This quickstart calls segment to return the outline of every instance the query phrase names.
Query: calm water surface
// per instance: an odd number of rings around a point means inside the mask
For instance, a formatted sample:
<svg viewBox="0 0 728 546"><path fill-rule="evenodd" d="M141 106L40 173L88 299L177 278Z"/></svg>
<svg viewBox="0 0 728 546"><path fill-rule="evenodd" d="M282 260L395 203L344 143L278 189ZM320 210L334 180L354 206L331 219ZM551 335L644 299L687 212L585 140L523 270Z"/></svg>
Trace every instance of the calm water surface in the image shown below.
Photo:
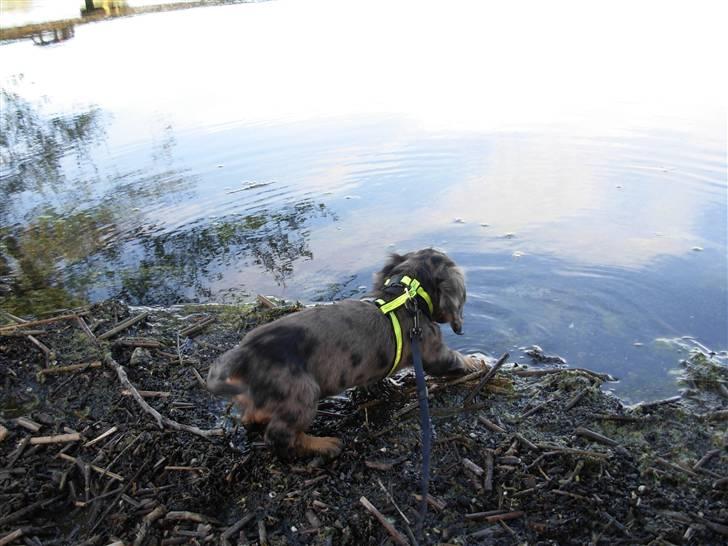
<svg viewBox="0 0 728 546"><path fill-rule="evenodd" d="M467 272L466 336L447 338L458 349L496 354L534 343L576 365L603 370L621 377L615 392L629 400L673 394L677 387L672 372L686 349L698 343L718 351L728 348L726 126L723 14L700 3L690 14L666 2L616 3L588 12L578 3L519 3L499 8L470 3L327 2L309 1L224 6L140 16L80 26L70 40L44 48L22 41L0 46L1 117L0 155L0 271L3 308L21 314L119 295L134 304L248 300L259 292L309 302L361 295L388 252L435 246L446 250Z"/></svg>

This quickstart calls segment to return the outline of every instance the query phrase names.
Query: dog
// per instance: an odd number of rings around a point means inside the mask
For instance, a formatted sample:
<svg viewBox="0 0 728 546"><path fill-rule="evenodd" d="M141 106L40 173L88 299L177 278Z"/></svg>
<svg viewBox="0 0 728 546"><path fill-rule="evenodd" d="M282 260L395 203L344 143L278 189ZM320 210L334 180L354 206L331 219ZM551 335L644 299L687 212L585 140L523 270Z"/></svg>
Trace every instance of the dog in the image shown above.
<svg viewBox="0 0 728 546"><path fill-rule="evenodd" d="M466 293L463 272L446 254L433 249L425 249L401 255L392 254L383 268L374 275L373 290L362 300L346 300L329 305L311 307L260 326L247 333L240 344L222 355L211 365L207 379L208 389L214 394L231 396L241 409L243 425L264 425L264 440L282 457L317 454L334 458L341 452L342 443L338 438L310 436L306 432L316 416L318 399L340 393L349 388L369 385L412 363L409 333L414 323L411 301L393 311L404 335L397 342L392 319L378 306L393 300L408 289L401 284L415 278L421 286L416 295L405 299L417 300L423 366L427 373L436 376L462 374L480 369L483 363L475 357L464 355L445 346L438 323L449 323L454 333L461 334ZM411 284L411 295L416 292Z"/></svg>

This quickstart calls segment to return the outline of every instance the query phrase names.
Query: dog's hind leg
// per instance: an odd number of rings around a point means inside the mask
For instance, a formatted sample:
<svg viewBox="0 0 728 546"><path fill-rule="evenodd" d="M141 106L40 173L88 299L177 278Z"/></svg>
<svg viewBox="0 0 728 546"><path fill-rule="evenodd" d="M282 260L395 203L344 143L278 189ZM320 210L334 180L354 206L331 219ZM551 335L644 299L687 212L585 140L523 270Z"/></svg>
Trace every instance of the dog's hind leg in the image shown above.
<svg viewBox="0 0 728 546"><path fill-rule="evenodd" d="M302 376L293 380L287 397L273 411L265 433L265 439L274 449L279 456L319 454L331 457L338 455L341 451L342 444L340 440L332 437L319 437L311 436L305 433L315 418L320 390L317 383L309 376Z"/></svg>

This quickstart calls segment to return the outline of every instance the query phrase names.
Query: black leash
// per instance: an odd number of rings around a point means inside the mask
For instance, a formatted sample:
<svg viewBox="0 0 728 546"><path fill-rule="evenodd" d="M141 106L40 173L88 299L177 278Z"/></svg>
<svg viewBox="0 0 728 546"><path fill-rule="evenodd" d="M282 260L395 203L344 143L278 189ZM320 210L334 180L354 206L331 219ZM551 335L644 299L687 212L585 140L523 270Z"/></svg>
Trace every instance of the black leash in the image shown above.
<svg viewBox="0 0 728 546"><path fill-rule="evenodd" d="M422 451L421 501L420 516L417 527L418 538L423 538L423 528L427 511L427 501L429 486L431 445L432 441L432 427L429 409L427 388L421 354L420 343L422 332L420 325L420 311L416 300L411 300L415 309L410 311L413 315L414 322L410 334L414 368L415 372L420 416Z"/></svg>

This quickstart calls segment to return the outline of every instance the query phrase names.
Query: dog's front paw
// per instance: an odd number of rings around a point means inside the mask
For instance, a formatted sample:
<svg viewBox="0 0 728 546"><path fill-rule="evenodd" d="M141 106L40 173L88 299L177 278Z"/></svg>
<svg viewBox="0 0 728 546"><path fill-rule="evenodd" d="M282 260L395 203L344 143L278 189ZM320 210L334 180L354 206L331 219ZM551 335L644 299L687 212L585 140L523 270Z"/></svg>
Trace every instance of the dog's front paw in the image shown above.
<svg viewBox="0 0 728 546"><path fill-rule="evenodd" d="M338 456L342 450L343 444L340 439L333 437L316 437L303 433L297 437L296 446L300 454L316 454L331 458Z"/></svg>

